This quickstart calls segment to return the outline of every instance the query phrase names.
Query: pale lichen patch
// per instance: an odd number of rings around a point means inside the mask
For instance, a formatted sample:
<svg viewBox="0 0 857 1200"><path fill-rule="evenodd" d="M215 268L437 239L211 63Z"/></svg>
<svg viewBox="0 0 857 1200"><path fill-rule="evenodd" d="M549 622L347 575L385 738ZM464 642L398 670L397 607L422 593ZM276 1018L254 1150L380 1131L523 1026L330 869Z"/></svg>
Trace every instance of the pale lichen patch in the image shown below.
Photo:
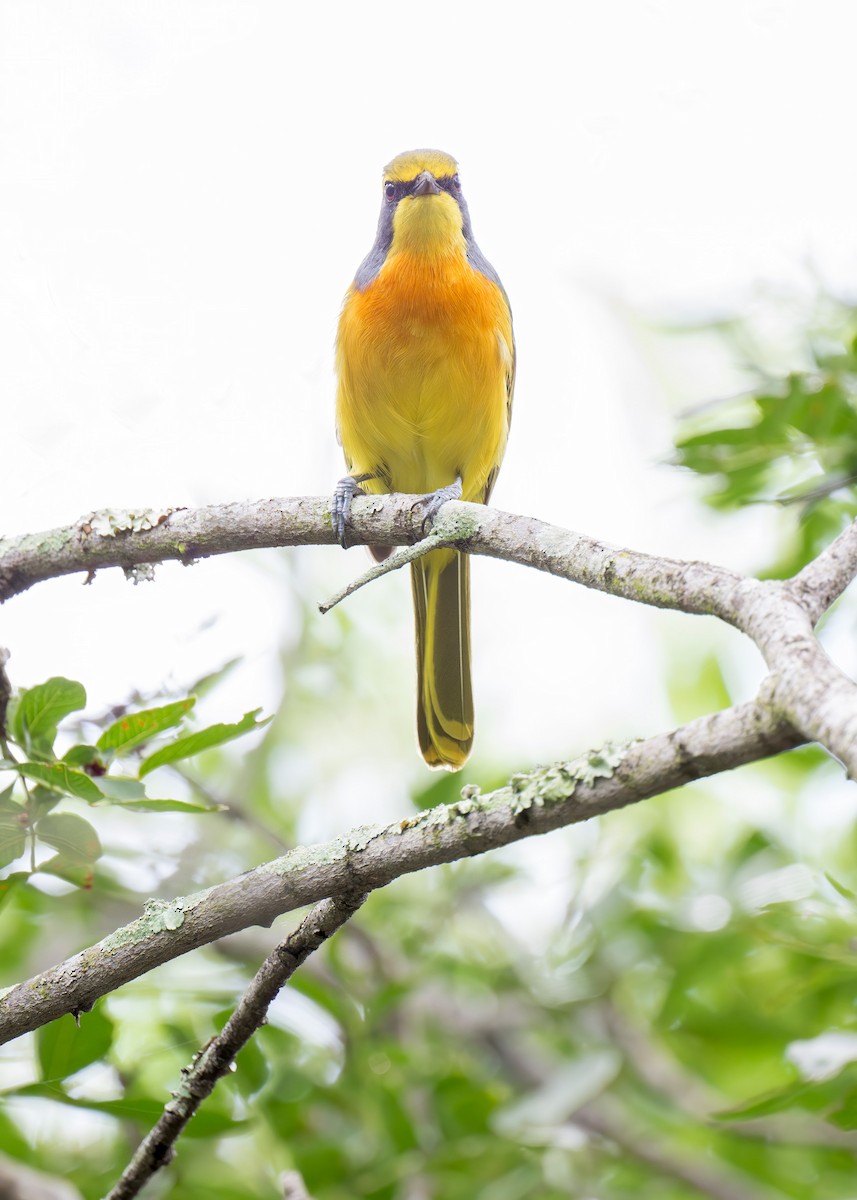
<svg viewBox="0 0 857 1200"><path fill-rule="evenodd" d="M547 556L551 559L570 558L574 545L574 535L568 531L553 525L547 525L537 529L536 538L536 547L540 553Z"/></svg>
<svg viewBox="0 0 857 1200"><path fill-rule="evenodd" d="M179 510L174 508L160 509L145 508L137 509L116 509L106 508L94 512L80 522L81 531L87 534L93 533L102 537L114 537L120 534L150 530L164 523L172 513Z"/></svg>
<svg viewBox="0 0 857 1200"><path fill-rule="evenodd" d="M179 901L166 901L151 899L145 903L143 920L147 920L154 925L153 932L158 932L162 930L176 930L184 924L184 913Z"/></svg>
<svg viewBox="0 0 857 1200"><path fill-rule="evenodd" d="M350 831L346 838L342 839L345 845L346 851L364 851L372 841L386 832L386 827L375 825L363 825Z"/></svg>
<svg viewBox="0 0 857 1200"><path fill-rule="evenodd" d="M153 564L144 563L123 567L123 571L125 578L136 586L141 583L154 581L155 575L155 569Z"/></svg>
<svg viewBox="0 0 857 1200"><path fill-rule="evenodd" d="M295 848L285 855L264 866L257 869L279 875L287 875L293 872L300 872L315 866L329 865L346 858L350 853L364 851L374 839L388 832L387 827L378 825L368 825L358 827L347 834L327 843Z"/></svg>
<svg viewBox="0 0 857 1200"><path fill-rule="evenodd" d="M511 781L514 812L520 813L532 808L569 799L580 785L592 786L598 778L611 778L624 759L632 743L607 744L570 762L558 763L524 774L514 776Z"/></svg>
<svg viewBox="0 0 857 1200"><path fill-rule="evenodd" d="M480 522L478 518L473 516L469 510L459 507L455 501L446 504L442 507L434 521L429 537L443 543L452 543L464 541L474 537L480 531Z"/></svg>
<svg viewBox="0 0 857 1200"><path fill-rule="evenodd" d="M184 924L186 908L193 907L196 901L194 896L181 900L166 901L154 899L147 900L141 917L105 938L98 946L99 955L94 958L93 965L97 963L100 954L111 954L127 945L134 945L166 931L175 931Z"/></svg>

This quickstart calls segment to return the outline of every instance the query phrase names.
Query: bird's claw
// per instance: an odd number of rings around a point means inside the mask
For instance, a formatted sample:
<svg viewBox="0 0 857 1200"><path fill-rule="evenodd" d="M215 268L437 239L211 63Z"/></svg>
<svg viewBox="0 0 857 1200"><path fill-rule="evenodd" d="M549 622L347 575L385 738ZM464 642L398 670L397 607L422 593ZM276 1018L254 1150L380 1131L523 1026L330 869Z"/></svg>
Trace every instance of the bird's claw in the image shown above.
<svg viewBox="0 0 857 1200"><path fill-rule="evenodd" d="M460 499L462 494L462 481L459 476L454 483L440 488L426 496L422 501L424 513L422 524L422 531L424 536L429 532L441 508L447 501Z"/></svg>
<svg viewBox="0 0 857 1200"><path fill-rule="evenodd" d="M347 476L338 481L333 496L331 507L331 515L333 531L342 548L347 548L347 529L350 523L350 511L354 495L363 494L359 485L366 477Z"/></svg>

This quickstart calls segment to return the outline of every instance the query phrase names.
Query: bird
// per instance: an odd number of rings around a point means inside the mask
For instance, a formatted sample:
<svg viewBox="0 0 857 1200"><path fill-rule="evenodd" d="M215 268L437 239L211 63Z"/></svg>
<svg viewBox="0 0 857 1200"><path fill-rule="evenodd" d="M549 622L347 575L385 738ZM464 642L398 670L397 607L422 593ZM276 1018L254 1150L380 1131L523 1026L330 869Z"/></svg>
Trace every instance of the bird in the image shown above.
<svg viewBox="0 0 857 1200"><path fill-rule="evenodd" d="M349 474L336 485L332 506L334 533L346 547L351 502L355 494L411 493L425 496L427 523L450 498L487 504L504 455L511 418L517 353L508 298L497 274L476 244L455 158L439 150L413 150L397 155L383 170L381 210L374 244L360 265L343 301L336 338L336 425ZM438 549L411 563L417 658L417 732L421 752L428 766L456 770L463 766L473 745L474 723L471 669L469 558L455 549ZM378 561L392 553L389 545L369 547Z"/></svg>

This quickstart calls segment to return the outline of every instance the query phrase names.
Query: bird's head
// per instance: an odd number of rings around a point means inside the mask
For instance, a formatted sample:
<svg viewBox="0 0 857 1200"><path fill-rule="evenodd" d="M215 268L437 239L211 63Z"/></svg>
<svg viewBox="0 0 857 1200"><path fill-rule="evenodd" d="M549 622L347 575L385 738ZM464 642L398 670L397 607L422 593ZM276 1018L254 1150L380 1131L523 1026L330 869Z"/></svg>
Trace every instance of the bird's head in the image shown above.
<svg viewBox="0 0 857 1200"><path fill-rule="evenodd" d="M419 150L401 153L384 169L381 223L389 222L392 249L433 256L464 249L465 227L469 227L456 161L450 155L434 150Z"/></svg>
<svg viewBox="0 0 857 1200"><path fill-rule="evenodd" d="M450 155L434 150L417 150L399 154L384 170L382 186L382 206L374 245L356 272L354 286L359 292L368 287L378 275L390 257L403 253L420 258L426 265L452 256L465 256L473 268L482 272L499 285L499 281L474 241L467 207L462 192L456 162Z"/></svg>

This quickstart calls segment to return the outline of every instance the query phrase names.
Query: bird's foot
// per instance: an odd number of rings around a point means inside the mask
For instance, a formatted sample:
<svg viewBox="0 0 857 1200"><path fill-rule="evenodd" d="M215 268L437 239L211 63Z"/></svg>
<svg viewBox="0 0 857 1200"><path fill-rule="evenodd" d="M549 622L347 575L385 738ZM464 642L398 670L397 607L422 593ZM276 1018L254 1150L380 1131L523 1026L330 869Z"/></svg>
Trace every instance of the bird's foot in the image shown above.
<svg viewBox="0 0 857 1200"><path fill-rule="evenodd" d="M440 488L426 496L421 502L424 510L424 516L422 524L423 535L427 534L431 528L441 508L447 501L460 499L462 494L462 482L461 477L457 477L454 483Z"/></svg>
<svg viewBox="0 0 857 1200"><path fill-rule="evenodd" d="M338 542L343 548L347 548L347 528L350 523L350 511L354 496L363 494L360 484L372 477L368 475L347 476L339 480L334 491L331 508L331 514L333 530Z"/></svg>

